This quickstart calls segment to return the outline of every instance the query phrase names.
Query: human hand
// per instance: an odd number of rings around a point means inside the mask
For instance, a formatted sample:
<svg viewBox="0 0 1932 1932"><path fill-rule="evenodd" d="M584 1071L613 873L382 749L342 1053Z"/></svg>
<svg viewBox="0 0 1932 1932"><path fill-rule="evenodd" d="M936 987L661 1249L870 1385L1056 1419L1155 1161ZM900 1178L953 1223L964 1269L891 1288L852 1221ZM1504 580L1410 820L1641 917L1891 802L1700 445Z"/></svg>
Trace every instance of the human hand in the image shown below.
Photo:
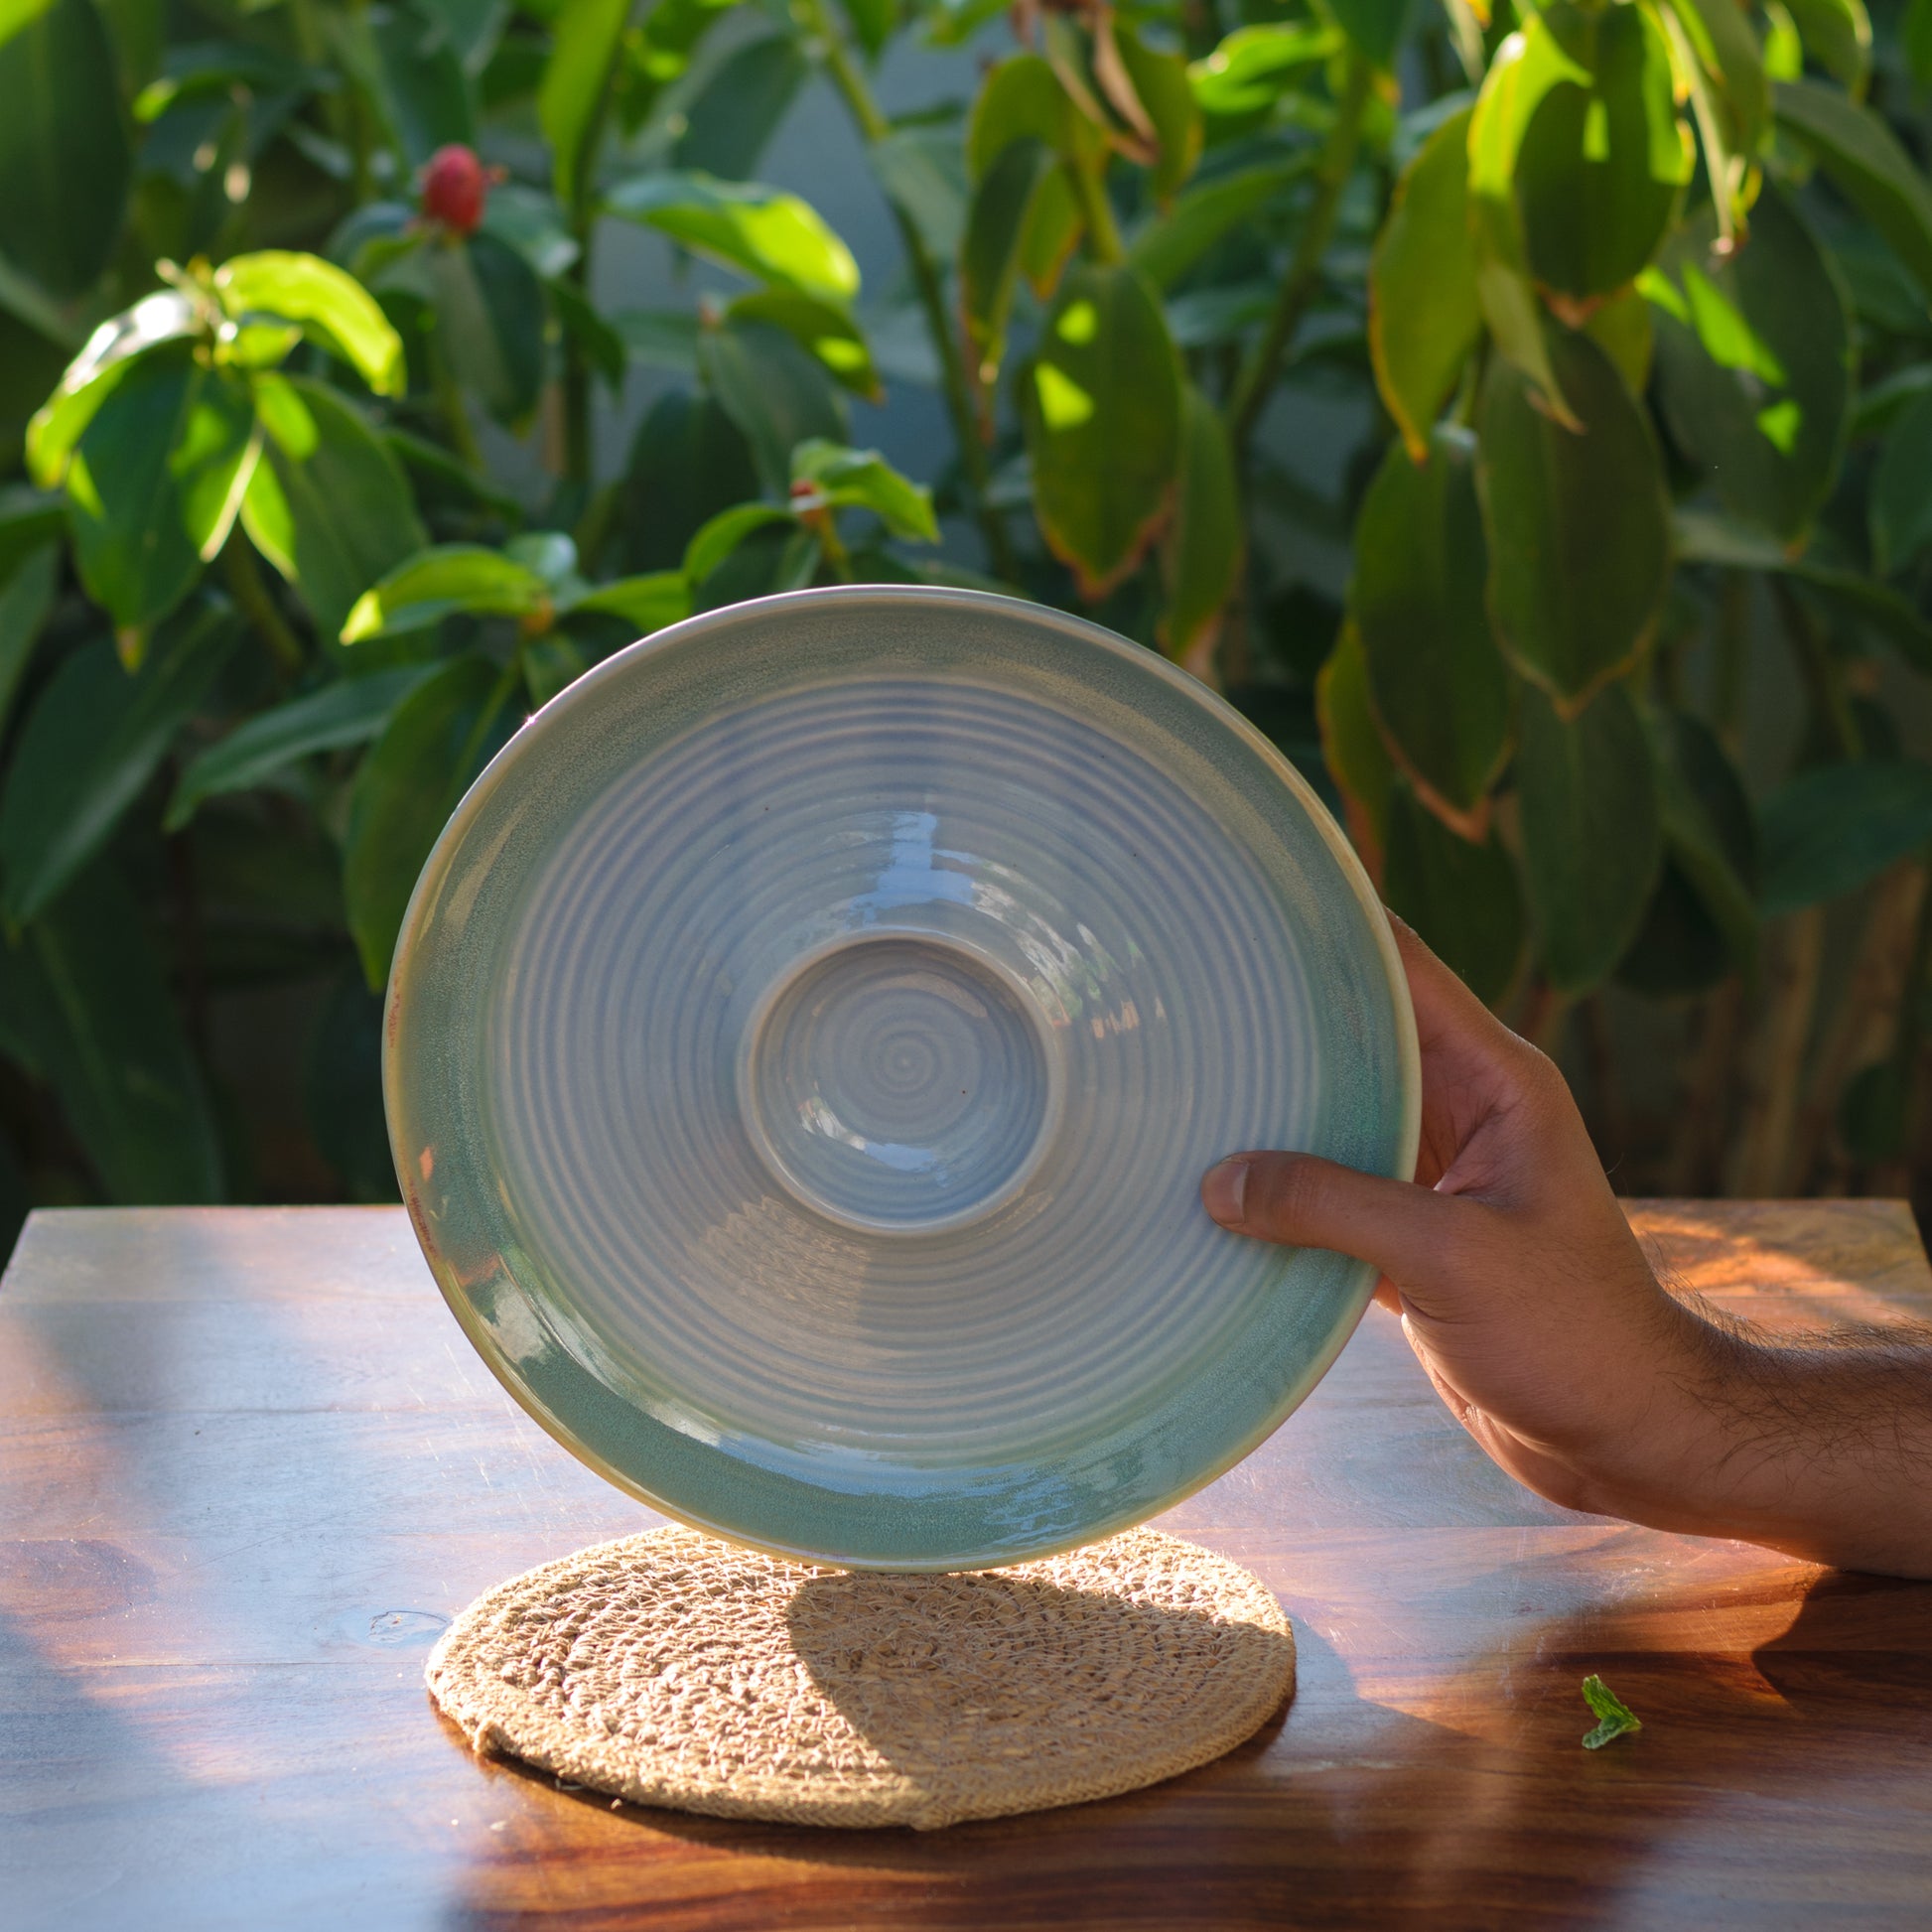
<svg viewBox="0 0 1932 1932"><path fill-rule="evenodd" d="M1610 1191L1568 1087L1553 1063L1500 1024L1399 920L1394 926L1417 1014L1423 1084L1421 1151L1415 1183L1362 1173L1309 1155L1261 1151L1228 1157L1203 1177L1202 1200L1217 1222L1243 1235L1351 1253L1381 1270L1378 1298L1400 1311L1405 1332L1442 1398L1492 1458L1529 1487L1568 1507L1624 1517L1656 1528L1750 1540L1818 1562L1932 1578L1932 1330L1895 1324L1804 1334L1764 1330L1664 1291Z"/></svg>

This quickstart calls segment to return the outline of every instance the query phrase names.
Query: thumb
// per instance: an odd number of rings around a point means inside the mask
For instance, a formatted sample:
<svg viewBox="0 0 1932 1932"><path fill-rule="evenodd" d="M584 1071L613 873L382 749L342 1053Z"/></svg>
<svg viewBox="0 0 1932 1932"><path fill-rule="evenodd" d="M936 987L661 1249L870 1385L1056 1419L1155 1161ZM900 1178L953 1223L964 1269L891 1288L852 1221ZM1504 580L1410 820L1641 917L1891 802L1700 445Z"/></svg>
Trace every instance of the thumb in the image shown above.
<svg viewBox="0 0 1932 1932"><path fill-rule="evenodd" d="M1212 1218L1232 1231L1280 1243L1332 1250L1367 1261L1400 1286L1421 1285L1441 1270L1449 1222L1460 1203L1414 1182L1366 1173L1311 1155L1257 1151L1228 1157L1208 1172L1201 1184L1202 1203Z"/></svg>

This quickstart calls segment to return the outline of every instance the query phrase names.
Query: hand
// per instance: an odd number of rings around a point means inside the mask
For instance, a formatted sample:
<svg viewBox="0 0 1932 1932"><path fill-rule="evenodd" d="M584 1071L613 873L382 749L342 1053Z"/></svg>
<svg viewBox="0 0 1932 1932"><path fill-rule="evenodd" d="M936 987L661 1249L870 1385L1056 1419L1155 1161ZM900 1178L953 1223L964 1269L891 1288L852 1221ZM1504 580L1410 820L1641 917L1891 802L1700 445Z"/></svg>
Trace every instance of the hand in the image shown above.
<svg viewBox="0 0 1932 1932"><path fill-rule="evenodd" d="M1312 1156L1267 1151L1230 1156L1204 1176L1201 1196L1211 1216L1238 1234L1354 1254L1382 1271L1377 1298L1400 1311L1406 1334L1443 1400L1495 1462L1556 1503L1673 1530L1743 1537L1821 1560L1932 1575L1932 1508L1918 1455L1932 1463L1932 1342L1882 1331L1849 1347L1843 1338L1773 1338L1663 1290L1627 1225L1559 1069L1500 1023L1399 920L1395 926L1417 1016L1423 1083L1421 1150L1415 1183L1362 1173ZM1896 1451L1870 1453L1887 1435Z"/></svg>

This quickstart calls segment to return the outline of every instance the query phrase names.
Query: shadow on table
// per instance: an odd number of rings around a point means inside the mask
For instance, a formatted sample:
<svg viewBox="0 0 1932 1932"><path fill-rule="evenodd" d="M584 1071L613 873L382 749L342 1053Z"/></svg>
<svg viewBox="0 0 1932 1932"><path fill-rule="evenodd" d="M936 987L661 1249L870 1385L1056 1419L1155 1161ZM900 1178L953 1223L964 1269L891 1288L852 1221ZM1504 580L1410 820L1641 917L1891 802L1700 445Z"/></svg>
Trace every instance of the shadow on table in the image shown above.
<svg viewBox="0 0 1932 1932"><path fill-rule="evenodd" d="M841 1832L697 1819L555 1790L553 1779L508 1764L488 1770L520 1787L500 1856L478 1867L445 1921L451 1932L499 1932L527 1921L569 1926L796 1927L1297 1926L1806 1925L1837 1923L1846 1900L1870 1901L1863 1922L1911 1924L1932 1890L1932 1586L1824 1574L1792 1622L1748 1654L1658 1648L1658 1631L1714 1608L1735 1611L1750 1580L1700 1594L1675 1588L1598 1611L1520 1625L1510 1643L1414 1684L1425 1718L1357 1696L1344 1660L1300 1622L1300 1690L1286 1717L1210 1766L1121 1799L935 1831ZM1580 1748L1590 1719L1578 1685L1598 1670L1646 1721L1644 1730L1595 1753ZM1765 1571L1766 1606L1789 1573Z"/></svg>

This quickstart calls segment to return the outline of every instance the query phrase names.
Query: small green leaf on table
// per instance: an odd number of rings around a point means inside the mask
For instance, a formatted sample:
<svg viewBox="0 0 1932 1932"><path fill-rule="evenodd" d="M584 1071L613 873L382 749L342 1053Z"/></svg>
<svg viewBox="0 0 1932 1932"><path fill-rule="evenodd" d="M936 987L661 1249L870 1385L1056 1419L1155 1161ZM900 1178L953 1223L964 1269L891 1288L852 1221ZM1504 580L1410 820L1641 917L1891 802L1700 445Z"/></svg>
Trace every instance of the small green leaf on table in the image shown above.
<svg viewBox="0 0 1932 1932"><path fill-rule="evenodd" d="M1582 1686L1583 1696L1598 1722L1582 1740L1585 1749L1596 1749L1618 1737L1642 1728L1642 1723L1603 1682L1599 1675L1592 1674L1585 1679Z"/></svg>

